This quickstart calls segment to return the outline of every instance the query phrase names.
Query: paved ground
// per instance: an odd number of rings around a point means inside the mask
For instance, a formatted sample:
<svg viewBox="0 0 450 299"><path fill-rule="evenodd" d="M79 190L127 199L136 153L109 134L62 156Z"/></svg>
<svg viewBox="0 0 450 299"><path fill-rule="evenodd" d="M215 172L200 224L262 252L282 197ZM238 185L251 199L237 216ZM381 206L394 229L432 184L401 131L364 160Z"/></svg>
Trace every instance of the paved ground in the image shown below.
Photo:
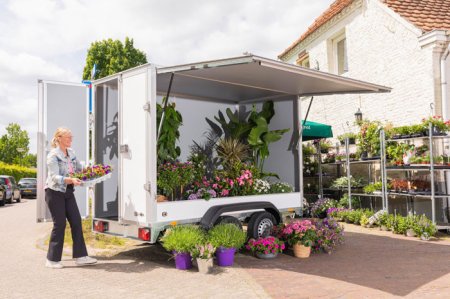
<svg viewBox="0 0 450 299"><path fill-rule="evenodd" d="M66 267L60 270L49 269L44 267L46 252L36 247L37 240L44 238L51 228L51 224L35 224L35 200L31 199L20 203L0 207L0 298L185 298L236 298L268 298L267 293L240 267L223 269L216 268L214 275L201 275L194 269L190 271L181 271L174 269L174 261L168 261L169 257L159 246L141 246L109 258L102 258L96 266L76 267L70 256L63 257L63 263Z"/></svg>
<svg viewBox="0 0 450 299"><path fill-rule="evenodd" d="M201 275L194 269L190 271L174 270L173 261L168 261L169 257L160 246L138 246L108 258L101 258L99 265L88 267L76 267L69 255L62 258L66 269L56 270L44 268L45 252L36 246L38 240L44 238L51 228L51 224L35 224L35 200L30 199L22 203L0 207L0 298L126 298L130 297L149 298L243 298L380 298L403 297L426 298L450 298L450 241L427 242L395 235L391 233L365 229L347 224L346 243L331 255L319 254L305 260L284 254L274 260L264 261L245 255L237 255L238 266L226 269L216 267L213 275Z"/></svg>

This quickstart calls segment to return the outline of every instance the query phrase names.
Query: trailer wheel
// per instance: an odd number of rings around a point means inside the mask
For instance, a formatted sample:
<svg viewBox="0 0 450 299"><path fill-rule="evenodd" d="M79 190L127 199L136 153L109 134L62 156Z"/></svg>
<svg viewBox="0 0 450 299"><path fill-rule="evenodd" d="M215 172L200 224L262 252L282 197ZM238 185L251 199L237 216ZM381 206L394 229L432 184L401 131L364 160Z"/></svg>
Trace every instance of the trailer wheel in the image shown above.
<svg viewBox="0 0 450 299"><path fill-rule="evenodd" d="M274 226L277 225L275 218L271 213L267 212L257 212L252 215L248 223L247 234L249 239L252 238L256 239L260 237L266 237L270 235Z"/></svg>
<svg viewBox="0 0 450 299"><path fill-rule="evenodd" d="M214 225L225 223L230 223L234 224L240 228L242 231L242 224L236 217L230 216L220 216L216 221Z"/></svg>

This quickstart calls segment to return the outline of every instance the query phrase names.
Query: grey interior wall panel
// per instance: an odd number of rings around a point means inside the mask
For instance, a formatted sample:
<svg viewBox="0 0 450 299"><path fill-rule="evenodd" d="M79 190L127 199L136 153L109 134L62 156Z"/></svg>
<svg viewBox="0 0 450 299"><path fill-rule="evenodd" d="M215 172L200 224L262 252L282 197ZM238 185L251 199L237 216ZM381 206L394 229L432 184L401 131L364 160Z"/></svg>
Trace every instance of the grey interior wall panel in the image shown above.
<svg viewBox="0 0 450 299"><path fill-rule="evenodd" d="M47 83L47 103L46 108L47 134L46 138L47 142L47 155L51 147L51 142L54 133L58 127L66 127L70 129L74 137L72 147L75 152L78 159L85 162L88 161L87 150L87 129L88 119L86 88L84 86ZM87 216L87 188L81 187L75 187L75 195L81 216ZM47 169L44 170L46 174Z"/></svg>
<svg viewBox="0 0 450 299"><path fill-rule="evenodd" d="M119 106L118 95L118 84L117 79L96 86L95 104L95 159L96 163L110 164L113 167L112 178L95 185L95 216L101 218L113 218L118 217L118 182L119 178L118 159L118 141L119 119L118 110Z"/></svg>

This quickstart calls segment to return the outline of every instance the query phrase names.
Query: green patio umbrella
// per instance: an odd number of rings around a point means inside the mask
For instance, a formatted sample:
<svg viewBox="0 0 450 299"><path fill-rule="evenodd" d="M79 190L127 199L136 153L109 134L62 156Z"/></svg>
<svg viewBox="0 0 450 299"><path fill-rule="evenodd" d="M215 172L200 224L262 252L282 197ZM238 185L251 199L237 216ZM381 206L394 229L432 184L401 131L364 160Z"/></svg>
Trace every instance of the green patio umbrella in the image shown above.
<svg viewBox="0 0 450 299"><path fill-rule="evenodd" d="M303 127L303 131L302 135L303 137L303 141L306 141L315 139L328 138L333 137L332 128L330 125L323 124L315 122L309 121L305 121L307 122L302 121Z"/></svg>

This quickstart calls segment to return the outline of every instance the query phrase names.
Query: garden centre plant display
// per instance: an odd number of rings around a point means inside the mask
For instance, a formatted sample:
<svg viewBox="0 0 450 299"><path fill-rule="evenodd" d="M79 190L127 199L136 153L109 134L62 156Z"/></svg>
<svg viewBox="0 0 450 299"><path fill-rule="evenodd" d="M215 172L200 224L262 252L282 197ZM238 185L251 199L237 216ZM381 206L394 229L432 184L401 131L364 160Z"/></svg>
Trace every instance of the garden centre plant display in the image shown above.
<svg viewBox="0 0 450 299"><path fill-rule="evenodd" d="M390 230L397 234L401 234L410 236L414 235L422 239L428 239L436 234L437 230L433 222L424 215L411 215L404 217L405 216L383 213L378 216L378 220L373 224L378 226L383 230ZM373 211L366 209L355 209L357 210L338 208L330 208L328 211L328 217L340 221L366 226L369 224L369 219L374 215ZM408 233L409 230L415 234Z"/></svg>
<svg viewBox="0 0 450 299"><path fill-rule="evenodd" d="M326 218L322 220L312 221L316 228L316 232L317 236L314 243L312 247L313 252L324 252L330 254L340 245L344 243L344 229L335 219Z"/></svg>
<svg viewBox="0 0 450 299"><path fill-rule="evenodd" d="M349 141L349 144L355 144L355 142L357 138L357 134L353 133L346 133L341 135L340 135L336 138L340 141L341 145L345 145L345 141L348 137Z"/></svg>
<svg viewBox="0 0 450 299"><path fill-rule="evenodd" d="M194 142L187 162L177 161L180 151L176 145L179 135L179 128L182 124L182 118L173 103L167 106L170 112L165 118L161 126L160 140L158 144L159 163L157 180L158 194L166 196L171 200L195 200L199 199L208 200L222 197L277 193L292 192L293 188L288 183L276 182L269 183L265 178L270 177L278 178L277 174L264 172L264 162L269 155L269 144L278 141L289 129L269 130L268 125L274 115L273 102L265 102L260 112L254 106L252 110L241 115L227 108L226 115L221 112L214 118L216 122L206 119L211 128L207 134L205 143ZM173 119L174 124L165 124ZM162 121L160 116L158 123Z"/></svg>

